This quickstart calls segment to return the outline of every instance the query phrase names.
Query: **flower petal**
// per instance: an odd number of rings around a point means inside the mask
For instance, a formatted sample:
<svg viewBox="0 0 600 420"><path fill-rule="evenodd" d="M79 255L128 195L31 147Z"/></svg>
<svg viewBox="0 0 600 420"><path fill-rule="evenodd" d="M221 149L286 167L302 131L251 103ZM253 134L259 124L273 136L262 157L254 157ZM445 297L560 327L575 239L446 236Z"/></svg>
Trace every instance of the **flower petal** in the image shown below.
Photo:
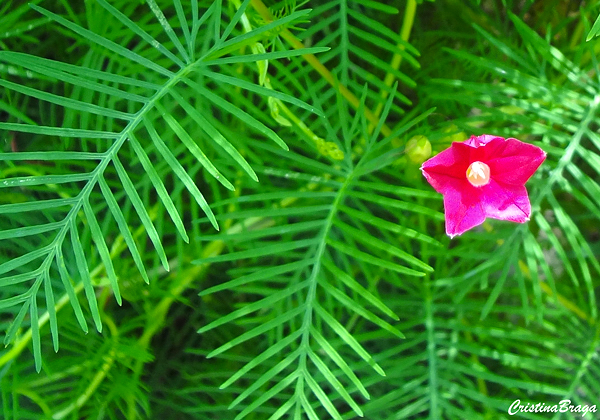
<svg viewBox="0 0 600 420"><path fill-rule="evenodd" d="M502 184L524 185L546 158L546 154L540 147L525 143L513 138L510 138L505 141L499 142L494 141L485 146L487 158L485 161L490 168L491 177Z"/></svg>
<svg viewBox="0 0 600 420"><path fill-rule="evenodd" d="M522 185L503 184L498 182L492 178L489 184L482 189L480 197L486 216L494 219L505 220L521 223L528 221L531 214L531 207L526 188Z"/></svg>
<svg viewBox="0 0 600 420"><path fill-rule="evenodd" d="M471 136L471 138L463 142L463 143L473 147L480 147L485 145L491 141L495 139L499 139L504 140L504 138L497 136L493 135L489 135L483 134L485 135L477 136Z"/></svg>
<svg viewBox="0 0 600 420"><path fill-rule="evenodd" d="M446 225L446 234L452 238L463 233L468 230L483 223L485 220L486 213L480 196L481 194L480 190L470 185L465 179L461 184L453 184L452 187L447 188L444 194L444 202Z"/></svg>
<svg viewBox="0 0 600 420"><path fill-rule="evenodd" d="M423 163L421 169L425 177L435 190L443 194L450 186L458 181L466 180L466 173L469 163L469 152L463 144L458 142L454 142L451 147L441 152Z"/></svg>

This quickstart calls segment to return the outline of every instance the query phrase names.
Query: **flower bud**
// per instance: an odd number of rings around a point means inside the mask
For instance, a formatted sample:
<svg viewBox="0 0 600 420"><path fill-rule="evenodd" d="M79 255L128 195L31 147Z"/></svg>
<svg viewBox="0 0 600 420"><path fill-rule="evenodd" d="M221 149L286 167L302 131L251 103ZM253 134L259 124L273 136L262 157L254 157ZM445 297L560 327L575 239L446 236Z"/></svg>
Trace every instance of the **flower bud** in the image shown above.
<svg viewBox="0 0 600 420"><path fill-rule="evenodd" d="M430 157L432 153L432 149L431 144L426 136L420 135L416 135L411 138L407 143L405 150L408 157L410 161L417 164L421 164Z"/></svg>

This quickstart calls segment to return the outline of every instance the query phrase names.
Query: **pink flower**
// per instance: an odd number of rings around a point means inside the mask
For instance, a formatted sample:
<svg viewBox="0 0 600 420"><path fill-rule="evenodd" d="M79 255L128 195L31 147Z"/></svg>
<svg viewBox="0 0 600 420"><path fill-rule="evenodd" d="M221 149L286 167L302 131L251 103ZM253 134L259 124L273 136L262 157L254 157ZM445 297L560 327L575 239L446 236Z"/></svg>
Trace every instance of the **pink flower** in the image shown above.
<svg viewBox="0 0 600 420"><path fill-rule="evenodd" d="M531 213L531 207L525 184L545 159L546 153L539 147L525 143L513 138L506 139L491 135L473 136L464 142L453 142L451 147L424 162L421 168L424 176L436 191L443 194L446 223L446 232L451 238L483 223L486 217L522 223L528 221Z"/></svg>

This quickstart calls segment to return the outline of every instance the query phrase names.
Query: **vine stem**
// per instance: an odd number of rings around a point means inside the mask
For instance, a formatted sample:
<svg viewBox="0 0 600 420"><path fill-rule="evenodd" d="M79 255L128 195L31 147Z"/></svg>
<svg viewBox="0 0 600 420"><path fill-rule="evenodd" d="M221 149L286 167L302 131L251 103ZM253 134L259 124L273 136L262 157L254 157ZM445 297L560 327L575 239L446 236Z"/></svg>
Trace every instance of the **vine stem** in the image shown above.
<svg viewBox="0 0 600 420"><path fill-rule="evenodd" d="M324 142L299 118L281 101L277 101L277 107L282 110L285 115L294 123L309 140L313 142L315 147L320 153L325 154L319 148L319 141ZM242 15L240 20L244 29L245 34L251 32L253 28L245 12ZM262 86L272 89L268 76L265 79L259 82ZM239 0L230 0L237 10L242 6ZM261 72L261 68L259 64L261 62L256 62L260 74ZM257 52L252 46L253 52ZM268 59L264 61L268 64ZM260 44L258 42L254 45ZM269 65L267 64L265 68Z"/></svg>
<svg viewBox="0 0 600 420"><path fill-rule="evenodd" d="M416 0L408 0L405 11L400 34L402 40L408 42L412 29L416 12L417 4ZM383 109L385 101L390 91L382 88L379 96L383 99L379 103L374 113L377 119L379 117ZM398 70L402 61L402 55L395 53L390 64L393 70ZM386 87L391 88L397 78L389 70L385 76L384 83ZM406 47L400 43L396 46L403 51ZM370 133L375 126L373 123L370 128Z"/></svg>
<svg viewBox="0 0 600 420"><path fill-rule="evenodd" d="M348 101L354 109L358 109L360 105L359 99L345 86L335 79L331 73L317 58L314 54L304 54L302 56L316 71ZM271 22L275 19L265 4L260 0L251 0L252 5L265 21ZM287 29L284 28L280 34L294 49L305 49L304 44ZM378 125L378 116L366 107L365 107L364 114L371 124ZM389 136L393 131L385 124L381 127L381 131L385 136Z"/></svg>

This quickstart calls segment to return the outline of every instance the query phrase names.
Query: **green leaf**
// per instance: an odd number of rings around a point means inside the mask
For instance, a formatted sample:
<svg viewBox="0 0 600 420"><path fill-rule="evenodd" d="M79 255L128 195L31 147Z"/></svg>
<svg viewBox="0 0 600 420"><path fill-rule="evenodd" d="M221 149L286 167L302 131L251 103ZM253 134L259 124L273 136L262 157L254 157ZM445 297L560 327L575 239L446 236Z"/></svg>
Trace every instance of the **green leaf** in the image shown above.
<svg viewBox="0 0 600 420"><path fill-rule="evenodd" d="M132 236L126 221L120 208L110 188L102 176L99 179L99 183L103 195L111 212L128 247L131 253L133 259L145 282L149 284L149 279L136 244Z"/></svg>
<svg viewBox="0 0 600 420"><path fill-rule="evenodd" d="M410 238L415 239L434 246L439 247L443 246L440 242L426 235L420 233L412 229L404 227L400 225L389 222L377 217L356 210L342 205L338 208L345 213L359 220L366 222L378 228L390 231ZM422 273L418 274L422 276Z"/></svg>
<svg viewBox="0 0 600 420"><path fill-rule="evenodd" d="M73 23L47 10L30 3L30 7L65 27L69 29L90 41L91 44L96 44L104 47L126 58L142 65L158 73L168 77L172 77L173 73L159 65L135 53L130 50L115 43Z"/></svg>
<svg viewBox="0 0 600 420"><path fill-rule="evenodd" d="M318 283L332 296L346 307L357 314L395 335L399 338L406 338L403 334L391 325L364 308L343 293L334 288L332 285L325 281L322 281Z"/></svg>
<svg viewBox="0 0 600 420"><path fill-rule="evenodd" d="M276 375L283 370L298 358L301 352L299 348L293 352L289 354L282 360L266 372L257 380L244 390L228 407L230 409L234 408L262 386L275 378ZM297 372L294 372L279 383L278 387L284 388L295 380L297 376ZM260 402L255 401L245 409L251 412L249 409L252 404L256 407L260 406ZM269 398L265 398L264 394L260 397L266 401ZM237 416L242 419L242 412ZM270 394L275 395L276 393Z"/></svg>
<svg viewBox="0 0 600 420"><path fill-rule="evenodd" d="M335 226L339 227L344 233L350 235L353 239L362 243L384 251L424 270L428 272L432 272L433 268L410 254L402 250L397 247L368 234L358 229L356 229L340 221L336 220L334 222Z"/></svg>
<svg viewBox="0 0 600 420"><path fill-rule="evenodd" d="M366 262L383 269L387 269L408 275L420 277L424 276L425 274L421 272L407 268L391 262L375 257L370 254L357 250L353 247L347 245L341 242L332 240L328 240L327 243L334 248L358 260Z"/></svg>
<svg viewBox="0 0 600 420"><path fill-rule="evenodd" d="M297 379L298 374L297 372L293 372L281 381L276 385L263 394L250 404L235 417L235 420L241 419L247 415L252 412L263 403L279 393Z"/></svg>
<svg viewBox="0 0 600 420"><path fill-rule="evenodd" d="M44 256L51 249L51 245L47 246L28 253L19 257L15 258L4 263L0 264L0 274L4 274L21 267Z"/></svg>
<svg viewBox="0 0 600 420"><path fill-rule="evenodd" d="M242 334L234 339L212 351L212 352L207 355L207 358L211 358L216 356L233 347L262 334L272 329L289 321L306 310L304 306L300 306L267 322L247 332Z"/></svg>
<svg viewBox="0 0 600 420"><path fill-rule="evenodd" d="M31 299L30 309L30 313L32 336L32 340L35 368L38 373L41 371L42 363L41 349L40 334L38 322L38 317L37 300L36 295L37 294L33 293Z"/></svg>
<svg viewBox="0 0 600 420"><path fill-rule="evenodd" d="M27 226L11 229L0 231L0 240L23 237L31 236L59 229L61 229L65 224L64 220L59 222L49 223L43 225L39 225Z"/></svg>
<svg viewBox="0 0 600 420"><path fill-rule="evenodd" d="M81 112L87 112L105 117L118 119L127 121L133 119L133 115L128 113L123 112L102 107L53 94L48 93L35 89L24 86L8 81L0 79L0 86L23 94L32 97L69 108L75 109Z"/></svg>
<svg viewBox="0 0 600 420"><path fill-rule="evenodd" d="M7 346L12 342L23 320L29 309L31 298L30 296L22 296L17 296L7 299L3 300L0 304L0 308L3 309L23 302L21 308L16 316L12 322L6 333L4 340L4 345Z"/></svg>
<svg viewBox="0 0 600 420"><path fill-rule="evenodd" d="M213 226L217 230L219 230L218 224L213 213L205 199L194 182L181 165L162 140L150 122L145 118L144 124L153 142L160 154L165 160L179 179L180 179L210 220Z"/></svg>
<svg viewBox="0 0 600 420"><path fill-rule="evenodd" d="M98 0L99 4L114 16L129 29L155 48L171 60L181 68L185 67L185 64L176 56L167 49L159 42L139 26L118 10L109 4L104 0ZM155 2L150 2L148 3L153 10L158 8ZM163 15L161 20L165 20L164 15ZM158 22L161 22L160 17Z"/></svg>
<svg viewBox="0 0 600 420"><path fill-rule="evenodd" d="M363 417L363 412L327 366L314 352L310 351L308 355L310 359L331 385L342 397L350 406L357 415ZM339 414L327 396L310 375L306 375L305 377L310 387L330 414L335 418L341 418Z"/></svg>
<svg viewBox="0 0 600 420"><path fill-rule="evenodd" d="M600 14L596 19L592 27L588 33L586 37L586 42L588 42L598 35L600 32Z"/></svg>
<svg viewBox="0 0 600 420"><path fill-rule="evenodd" d="M289 243L264 246L246 251L242 251L235 253L201 259L193 261L194 264L210 263L245 259L249 258L253 258L275 254L279 254L298 249L305 248L318 243L318 238L316 239L310 239L294 241Z"/></svg>
<svg viewBox="0 0 600 420"><path fill-rule="evenodd" d="M370 399L370 395L354 372L335 349L323 336L318 330L311 326L310 333L325 354L327 354L332 361L337 365L353 384L365 399Z"/></svg>
<svg viewBox="0 0 600 420"><path fill-rule="evenodd" d="M295 262L272 267L257 271L251 274L237 278L219 285L214 286L200 292L199 295L204 296L224 290L231 289L248 284L249 283L267 279L289 272L295 272L310 265L314 264L315 261L311 259L304 259Z"/></svg>
<svg viewBox="0 0 600 420"><path fill-rule="evenodd" d="M135 94L100 83L95 82L70 72L75 72L97 77L106 77L104 72L97 73L90 69L75 66L26 54L5 51L0 53L0 61L5 61L16 65L20 65L44 75L68 83L112 96L136 102L147 103L147 98L143 96ZM117 75L115 78L121 82L129 82L128 78L119 78ZM160 86L149 85L156 89Z"/></svg>
<svg viewBox="0 0 600 420"><path fill-rule="evenodd" d="M335 407L331 402L328 397L312 377L311 375L304 375L304 378L309 387L312 391L317 397L321 403L332 417L337 420L341 420L341 416ZM316 412L313 417L316 418ZM351 404L351 406L355 406L355 404ZM330 377L334 377L331 374Z"/></svg>
<svg viewBox="0 0 600 420"><path fill-rule="evenodd" d="M64 258L61 247L57 247L56 256L56 261L58 268L59 274L64 287L66 291L77 320L82 330L87 334L88 332L88 328L80 305L75 293L74 287L72 286L70 278L65 265Z"/></svg>
<svg viewBox="0 0 600 420"><path fill-rule="evenodd" d="M147 233L157 252L163 266L168 272L169 268L169 265L160 237L140 197L128 175L117 157L113 156L113 163L117 173L122 183L124 189L128 197L132 203L141 221L145 228Z"/></svg>
<svg viewBox="0 0 600 420"><path fill-rule="evenodd" d="M222 317L199 329L197 333L204 333L212 329L241 317L262 309L270 307L281 300L291 295L296 293L310 285L308 281L304 281L295 285L282 290L276 293L274 293L265 298L245 306Z"/></svg>
<svg viewBox="0 0 600 420"><path fill-rule="evenodd" d="M190 63L190 59L187 54L185 49L174 32L172 28L162 11L154 0L147 0L147 2L163 29L167 35L186 62Z"/></svg>
<svg viewBox="0 0 600 420"><path fill-rule="evenodd" d="M84 289L95 325L98 332L102 332L102 324L94 290L91 281L91 279L85 256L83 250L77 231L74 218L72 220L70 230L72 247L75 257L76 263L80 278L84 285Z"/></svg>
<svg viewBox="0 0 600 420"><path fill-rule="evenodd" d="M336 320L319 305L315 304L314 306L315 312L333 331L381 376L386 376L382 368L377 364L369 354L351 334Z"/></svg>
<svg viewBox="0 0 600 420"><path fill-rule="evenodd" d="M62 137L85 138L114 139L118 137L118 133L109 132L68 128L54 127L36 126L24 124L6 123L0 122L0 129L10 131L38 134L41 135L49 135Z"/></svg>
<svg viewBox="0 0 600 420"><path fill-rule="evenodd" d="M189 238L179 214L163 183L147 155L136 138L133 134L130 137L130 142L141 164L152 183L155 189L179 233L186 243L189 242ZM122 224L125 228L126 223ZM122 227L120 231L124 231Z"/></svg>
<svg viewBox="0 0 600 420"><path fill-rule="evenodd" d="M60 184L74 182L89 181L93 175L85 173L83 174L56 175L20 177L5 179L0 182L0 188L19 187L53 184Z"/></svg>
<svg viewBox="0 0 600 420"><path fill-rule="evenodd" d="M298 330L279 341L246 364L246 365L231 376L218 388L223 389L228 387L236 381L244 376L248 372L281 352L292 343L298 339L302 333L302 331Z"/></svg>
<svg viewBox="0 0 600 420"><path fill-rule="evenodd" d="M255 172L244 158L211 123L177 93L172 90L171 94L182 107L188 115L192 117L199 125L213 140L217 144L228 154L234 159L255 182L259 182Z"/></svg>
<svg viewBox="0 0 600 420"><path fill-rule="evenodd" d="M231 183L223 176L206 156L197 144L191 137L189 133L177 122L173 116L169 115L163 107L157 104L157 109L163 114L163 118L192 154L212 176L228 189L232 191L235 189Z"/></svg>
<svg viewBox="0 0 600 420"><path fill-rule="evenodd" d="M323 113L312 106L287 94L281 93L274 90L265 88L255 84L245 81L241 79L229 76L226 76L222 74L204 70L201 74L218 82L226 83L264 96L276 98L312 112L318 116L323 117Z"/></svg>
<svg viewBox="0 0 600 420"><path fill-rule="evenodd" d="M51 332L54 350L57 353L59 349L58 324L56 313L54 295L50 278L48 272L44 272L43 275L44 290L47 310L49 318Z"/></svg>
<svg viewBox="0 0 600 420"><path fill-rule="evenodd" d="M268 137L276 143L282 148L287 151L289 148L281 138L272 130L259 121L254 118L249 114L220 97L214 94L199 84L192 81L186 78L183 83L185 83L211 102L233 115L249 126Z"/></svg>

